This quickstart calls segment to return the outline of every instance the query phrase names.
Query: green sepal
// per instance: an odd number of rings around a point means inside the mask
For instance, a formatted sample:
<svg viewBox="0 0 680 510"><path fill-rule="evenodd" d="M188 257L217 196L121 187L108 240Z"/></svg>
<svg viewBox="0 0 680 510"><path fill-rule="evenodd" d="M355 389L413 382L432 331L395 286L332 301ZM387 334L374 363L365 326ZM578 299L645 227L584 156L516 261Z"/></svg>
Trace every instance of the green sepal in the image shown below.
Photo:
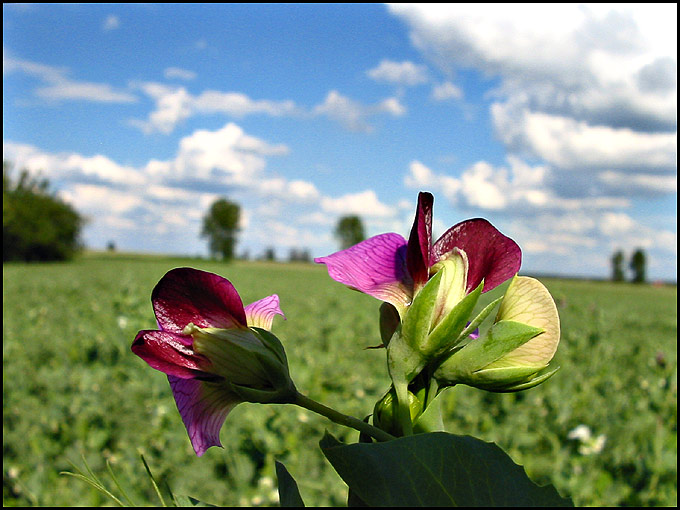
<svg viewBox="0 0 680 510"><path fill-rule="evenodd" d="M497 392L501 393L514 392L520 391L532 388L542 383L554 375L560 368L559 366L549 372L542 374L526 382L498 389L488 390L489 391Z"/></svg>
<svg viewBox="0 0 680 510"><path fill-rule="evenodd" d="M473 331L477 329L482 322L488 317L496 306L503 300L503 295L490 303L485 307L482 310L470 323L460 334L458 340L457 338L456 344L460 343L463 340L470 335ZM483 286L484 282L483 281L479 284Z"/></svg>
<svg viewBox="0 0 680 510"><path fill-rule="evenodd" d="M543 332L543 329L512 321L500 321L492 326L485 335L468 343L442 363L435 373L435 377L446 384L467 383L471 375L497 360L509 352L514 350L539 334Z"/></svg>
<svg viewBox="0 0 680 510"><path fill-rule="evenodd" d="M527 382L533 376L546 367L544 366L535 367L527 366L522 367L512 367L490 368L482 369L471 374L470 378L470 382L474 382L476 387L492 388L495 386L501 386L505 387L520 383Z"/></svg>
<svg viewBox="0 0 680 510"><path fill-rule="evenodd" d="M427 342L427 338L430 332L433 317L436 306L443 272L440 271L433 276L415 297L406 314L402 326L402 338L415 350L422 351Z"/></svg>
<svg viewBox="0 0 680 510"><path fill-rule="evenodd" d="M447 349L454 347L464 338L460 336L481 294L483 286L483 280L477 288L462 299L433 330L430 334L427 340L427 351L432 352L439 353Z"/></svg>
<svg viewBox="0 0 680 510"><path fill-rule="evenodd" d="M275 354L282 364L287 366L288 362L284 347L279 339L269 331L265 329L257 327L251 327L250 329L260 338L262 342L271 352Z"/></svg>
<svg viewBox="0 0 680 510"><path fill-rule="evenodd" d="M232 383L228 383L234 393L235 393L246 402L266 404L271 403L294 403L295 399L295 395L294 386L292 391L289 387L285 387L274 389L258 389Z"/></svg>
<svg viewBox="0 0 680 510"><path fill-rule="evenodd" d="M432 432L445 431L441 409L441 400L435 397L413 423L413 431L415 434Z"/></svg>

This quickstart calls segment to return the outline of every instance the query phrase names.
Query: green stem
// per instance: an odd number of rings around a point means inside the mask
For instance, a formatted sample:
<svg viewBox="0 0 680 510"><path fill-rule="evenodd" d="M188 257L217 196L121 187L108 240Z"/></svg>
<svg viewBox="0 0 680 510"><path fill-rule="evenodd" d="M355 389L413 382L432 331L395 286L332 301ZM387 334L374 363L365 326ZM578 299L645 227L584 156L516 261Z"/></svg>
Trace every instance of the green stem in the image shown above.
<svg viewBox="0 0 680 510"><path fill-rule="evenodd" d="M370 424L353 417L345 415L335 410L313 400L297 392L295 399L292 403L321 415L336 423L355 429L370 436L379 441L389 441L397 438L390 434Z"/></svg>

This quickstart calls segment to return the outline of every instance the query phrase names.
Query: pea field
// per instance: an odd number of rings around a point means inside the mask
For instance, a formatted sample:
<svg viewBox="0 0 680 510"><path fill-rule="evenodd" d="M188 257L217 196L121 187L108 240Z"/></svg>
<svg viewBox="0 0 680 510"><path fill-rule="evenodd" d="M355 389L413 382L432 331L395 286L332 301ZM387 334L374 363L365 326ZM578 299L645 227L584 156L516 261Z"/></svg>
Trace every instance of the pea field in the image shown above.
<svg viewBox="0 0 680 510"><path fill-rule="evenodd" d="M365 349L380 344L377 301L329 279L325 267L313 264L234 261L230 264L213 261L91 252L70 263L3 264L3 506L110 506L116 503L78 478L62 473L90 469L112 493L138 505L161 504L141 459L145 458L162 495L179 494L220 506L278 506L275 460L282 462L293 476L307 505L346 506L346 487L323 456L318 443L326 429L344 442L356 442L359 434L293 405L239 404L227 418L220 437L224 448L212 448L199 459L193 452L164 374L152 369L129 349L138 330L157 328L149 297L154 286L167 270L184 265L214 272L231 280L246 304L276 292L287 320L276 317L273 330L286 348L291 375L300 393L362 420L389 387L384 349ZM552 379L534 389L512 394L494 394L459 385L441 395L447 431L498 443L539 485L550 483L580 506L677 506L677 286L541 278L555 299L561 317L562 339L553 363L562 367ZM507 284L483 296L481 307L502 292Z"/></svg>

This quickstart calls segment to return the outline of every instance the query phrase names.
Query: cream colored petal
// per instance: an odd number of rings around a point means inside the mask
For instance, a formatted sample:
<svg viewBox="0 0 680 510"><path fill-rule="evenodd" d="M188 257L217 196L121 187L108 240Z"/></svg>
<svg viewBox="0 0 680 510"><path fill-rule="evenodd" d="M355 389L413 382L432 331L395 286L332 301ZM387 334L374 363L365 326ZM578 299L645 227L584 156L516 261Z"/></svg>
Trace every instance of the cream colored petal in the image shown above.
<svg viewBox="0 0 680 510"><path fill-rule="evenodd" d="M560 327L559 318L556 306L550 294L544 285L536 279L528 277L516 276L511 282L501 303L496 320L512 320L543 329L545 331L491 365L496 368L507 366L528 365L545 365L551 360L555 353L560 339Z"/></svg>

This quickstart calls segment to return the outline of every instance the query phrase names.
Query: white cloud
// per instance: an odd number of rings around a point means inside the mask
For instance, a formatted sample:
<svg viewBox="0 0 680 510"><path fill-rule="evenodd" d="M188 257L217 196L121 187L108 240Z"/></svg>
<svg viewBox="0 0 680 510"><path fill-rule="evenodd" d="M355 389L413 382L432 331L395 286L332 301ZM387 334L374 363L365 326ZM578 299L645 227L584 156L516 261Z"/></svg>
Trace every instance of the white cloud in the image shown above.
<svg viewBox="0 0 680 510"><path fill-rule="evenodd" d="M178 79L187 81L194 80L197 76L195 72L188 70L176 67L169 67L164 70L164 77L167 79Z"/></svg>
<svg viewBox="0 0 680 510"><path fill-rule="evenodd" d="M108 15L104 21L103 26L104 31L109 31L114 30L120 27L120 20L118 16L112 15Z"/></svg>
<svg viewBox="0 0 680 510"><path fill-rule="evenodd" d="M129 103L138 101L135 95L123 90L118 90L109 84L101 83L78 81L69 78L67 69L15 58L9 55L3 50L3 69L4 73L20 72L37 78L46 84L35 89L34 94L39 97L50 101L75 100L116 103Z"/></svg>
<svg viewBox="0 0 680 510"><path fill-rule="evenodd" d="M551 181L538 190L526 191L524 198L537 204L546 200L554 206L568 209L580 203L576 196L589 196L582 201L592 207L621 206L621 197L640 197L677 193L677 5L673 4L498 4L492 10L473 4L395 4L389 9L409 24L412 43L448 76L461 68L474 68L490 76L498 77L500 85L492 93L491 115L497 135L512 155L545 162L550 168ZM469 203L501 206L501 198L492 199L500 174L479 170L476 176L481 187L487 190L483 197L467 195ZM465 196L462 177L460 195Z"/></svg>
<svg viewBox="0 0 680 510"><path fill-rule="evenodd" d="M571 170L605 169L634 170L671 171L675 168L677 149L675 133L653 133L637 132L627 128L614 128L607 126L595 126L567 117L515 108L508 103L494 103L491 110L495 126L508 146L521 152L525 151L550 163L559 168Z"/></svg>
<svg viewBox="0 0 680 510"><path fill-rule="evenodd" d="M474 4L398 4L390 7L391 11L407 21L411 29L411 40L426 56L447 73L457 67L472 67L502 78L501 94L505 97L522 98L531 109L566 115L591 123L638 129L673 129L677 104L675 76L677 57L677 6L673 4L658 5L644 4L590 5L568 4L500 4L489 10Z"/></svg>
<svg viewBox="0 0 680 510"><path fill-rule="evenodd" d="M367 75L371 78L378 81L384 81L398 85L411 86L425 83L429 80L426 67L422 65L417 65L409 61L399 62L383 59L377 67L367 71Z"/></svg>
<svg viewBox="0 0 680 510"><path fill-rule="evenodd" d="M136 119L129 122L132 125L139 128L146 133L158 132L169 134L184 120L195 115L220 113L231 116L238 117L255 114L264 114L274 116L291 115L297 113L297 108L294 102L289 100L284 101L254 100L244 94L235 92L205 91L197 96L192 95L183 87L176 87L155 83L144 83L139 86L141 90L155 101L156 108L145 121Z"/></svg>
<svg viewBox="0 0 680 510"><path fill-rule="evenodd" d="M323 210L330 213L341 215L355 214L364 217L390 217L394 216L396 212L395 208L384 204L379 200L376 194L373 190L367 190L362 192L347 194L337 198L323 197L320 203Z"/></svg>
<svg viewBox="0 0 680 510"><path fill-rule="evenodd" d="M448 81L442 83L435 86L432 91L432 98L438 101L443 101L451 99L462 99L463 93L461 89L452 83Z"/></svg>
<svg viewBox="0 0 680 510"><path fill-rule="evenodd" d="M332 90L327 95L323 103L316 106L313 110L313 114L326 116L338 122L351 131L368 132L373 131L373 126L368 122L369 118L377 114L387 113L393 116L400 116L406 113L406 108L401 104L397 98L389 98L382 101L376 105L365 105L341 94L337 90Z"/></svg>

